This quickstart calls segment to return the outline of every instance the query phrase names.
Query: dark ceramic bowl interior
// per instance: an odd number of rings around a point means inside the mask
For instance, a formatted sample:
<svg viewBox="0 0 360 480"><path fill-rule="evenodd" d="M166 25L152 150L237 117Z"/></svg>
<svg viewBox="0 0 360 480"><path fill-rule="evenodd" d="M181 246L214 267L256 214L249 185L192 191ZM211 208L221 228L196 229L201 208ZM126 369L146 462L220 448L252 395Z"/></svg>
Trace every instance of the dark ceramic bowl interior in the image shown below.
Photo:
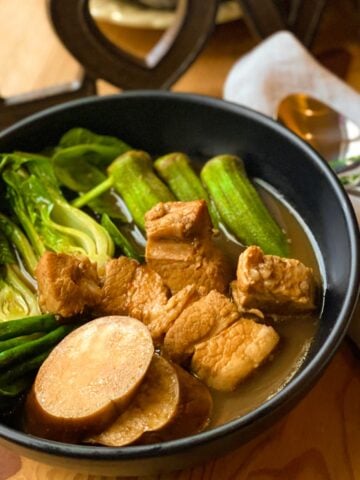
<svg viewBox="0 0 360 480"><path fill-rule="evenodd" d="M155 154L179 150L198 158L208 158L216 154L226 152L238 154L244 158L249 175L261 178L273 186L300 215L310 231L316 243L325 287L323 308L317 333L304 363L293 379L276 395L251 412L224 425L191 437L160 444L114 448L70 445L47 441L29 436L0 424L0 442L22 454L47 463L99 474L136 475L154 474L166 470L184 468L225 452L257 435L290 409L313 384L333 355L346 332L357 297L359 280L358 257L358 229L353 212L346 195L335 176L319 156L296 136L272 120L250 110L222 101L200 96L153 92L133 92L109 97L89 98L56 107L35 115L15 125L0 135L0 151L25 150L37 151L46 146L56 144L60 136L71 127L82 126L100 133L118 136L130 144Z"/></svg>

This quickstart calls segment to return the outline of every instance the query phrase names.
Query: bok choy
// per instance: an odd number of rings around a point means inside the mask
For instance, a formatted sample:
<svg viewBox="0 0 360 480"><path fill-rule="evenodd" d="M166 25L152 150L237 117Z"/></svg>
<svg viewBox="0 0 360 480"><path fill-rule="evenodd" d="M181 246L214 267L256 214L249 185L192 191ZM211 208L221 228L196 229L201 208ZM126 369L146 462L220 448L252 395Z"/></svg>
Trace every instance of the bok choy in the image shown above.
<svg viewBox="0 0 360 480"><path fill-rule="evenodd" d="M120 155L131 149L126 143L114 137L96 134L86 129L80 128L73 128L64 134L60 140L59 145L55 150L52 160L56 176L62 185L75 192L82 194L90 190L102 182L106 179L105 169L112 161ZM89 203L89 207L97 214L106 214L113 218L125 223L127 220L121 207L118 195L113 190L109 190Z"/></svg>
<svg viewBox="0 0 360 480"><path fill-rule="evenodd" d="M31 287L19 267L15 254L6 237L1 231L0 234L0 321L40 314L40 310L38 305L36 293Z"/></svg>
<svg viewBox="0 0 360 480"><path fill-rule="evenodd" d="M151 157L146 152L133 150L125 153L114 160L107 169L108 175L107 179L93 189L77 199L73 203L74 206L79 207L84 206L113 187L120 194L128 208L136 225L143 231L145 230L145 221L144 217L147 211L160 202L165 202L174 201L175 197L163 182L158 178L153 169Z"/></svg>
<svg viewBox="0 0 360 480"><path fill-rule="evenodd" d="M51 163L48 158L40 155L21 153L12 154L3 155L0 167L3 179L6 185L6 196L13 212L24 230L37 256L41 256L46 249L56 252L84 254L91 260L103 264L113 255L114 246L109 234L102 226L86 213L70 205L61 192Z"/></svg>

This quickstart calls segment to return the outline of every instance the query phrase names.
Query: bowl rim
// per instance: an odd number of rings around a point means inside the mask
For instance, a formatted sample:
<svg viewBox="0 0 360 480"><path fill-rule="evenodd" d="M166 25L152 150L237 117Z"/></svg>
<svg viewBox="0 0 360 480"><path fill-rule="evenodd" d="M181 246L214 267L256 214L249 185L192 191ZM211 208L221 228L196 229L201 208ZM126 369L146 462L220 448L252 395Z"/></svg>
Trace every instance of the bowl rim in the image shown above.
<svg viewBox="0 0 360 480"><path fill-rule="evenodd" d="M110 102L120 99L142 98L175 99L179 102L196 104L200 106L207 106L240 115L252 121L257 122L283 136L310 157L330 185L341 207L345 220L349 237L351 262L348 289L334 327L312 360L276 394L259 406L241 417L206 431L187 437L155 444L118 447L75 445L41 439L0 424L0 437L7 442L32 450L56 456L87 460L107 461L136 460L159 456L169 456L225 437L258 421L264 421L270 413L274 415L303 395L320 375L335 353L345 335L355 308L359 292L360 269L359 262L359 233L357 220L350 200L335 174L315 150L292 132L272 118L249 108L229 101L204 95L154 90L136 90L103 96L91 96L63 103L40 111L20 121L0 132L0 141L17 130L22 129L45 117L84 105Z"/></svg>

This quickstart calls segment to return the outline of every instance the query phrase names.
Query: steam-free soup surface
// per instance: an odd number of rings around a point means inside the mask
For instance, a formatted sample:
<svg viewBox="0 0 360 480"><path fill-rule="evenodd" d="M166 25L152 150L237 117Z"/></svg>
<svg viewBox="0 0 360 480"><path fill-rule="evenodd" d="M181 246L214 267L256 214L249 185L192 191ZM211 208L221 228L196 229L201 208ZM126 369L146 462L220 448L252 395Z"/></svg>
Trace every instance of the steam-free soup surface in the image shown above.
<svg viewBox="0 0 360 480"><path fill-rule="evenodd" d="M226 392L212 391L214 402L214 410L209 428L217 426L239 417L256 408L274 395L290 381L299 369L306 357L315 334L319 320L316 315L305 315L307 316L291 317L277 321L273 324L281 339L278 347L271 360L264 365L252 376L231 393ZM285 229L290 240L290 256L299 260L313 269L317 283L321 286L321 277L319 265L315 250L316 246L310 239L306 232L306 228L280 197L272 192L265 186L258 186L259 192L273 215L281 226ZM239 254L242 249L229 235L222 234L218 241L231 258L235 266Z"/></svg>

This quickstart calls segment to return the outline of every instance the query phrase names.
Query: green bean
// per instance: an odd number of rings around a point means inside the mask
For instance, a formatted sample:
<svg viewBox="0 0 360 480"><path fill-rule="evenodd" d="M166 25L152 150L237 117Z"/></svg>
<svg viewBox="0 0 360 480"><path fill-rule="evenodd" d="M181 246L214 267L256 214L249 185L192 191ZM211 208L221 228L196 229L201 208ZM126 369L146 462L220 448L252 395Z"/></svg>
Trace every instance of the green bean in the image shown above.
<svg viewBox="0 0 360 480"><path fill-rule="evenodd" d="M53 329L59 325L54 315L50 314L43 314L9 321L5 321L0 324L0 340L4 340L12 338L17 336L39 332L47 332Z"/></svg>
<svg viewBox="0 0 360 480"><path fill-rule="evenodd" d="M55 345L71 331L75 327L72 325L63 325L40 338L2 352L0 352L0 370L10 365L23 360L24 359L44 351Z"/></svg>

